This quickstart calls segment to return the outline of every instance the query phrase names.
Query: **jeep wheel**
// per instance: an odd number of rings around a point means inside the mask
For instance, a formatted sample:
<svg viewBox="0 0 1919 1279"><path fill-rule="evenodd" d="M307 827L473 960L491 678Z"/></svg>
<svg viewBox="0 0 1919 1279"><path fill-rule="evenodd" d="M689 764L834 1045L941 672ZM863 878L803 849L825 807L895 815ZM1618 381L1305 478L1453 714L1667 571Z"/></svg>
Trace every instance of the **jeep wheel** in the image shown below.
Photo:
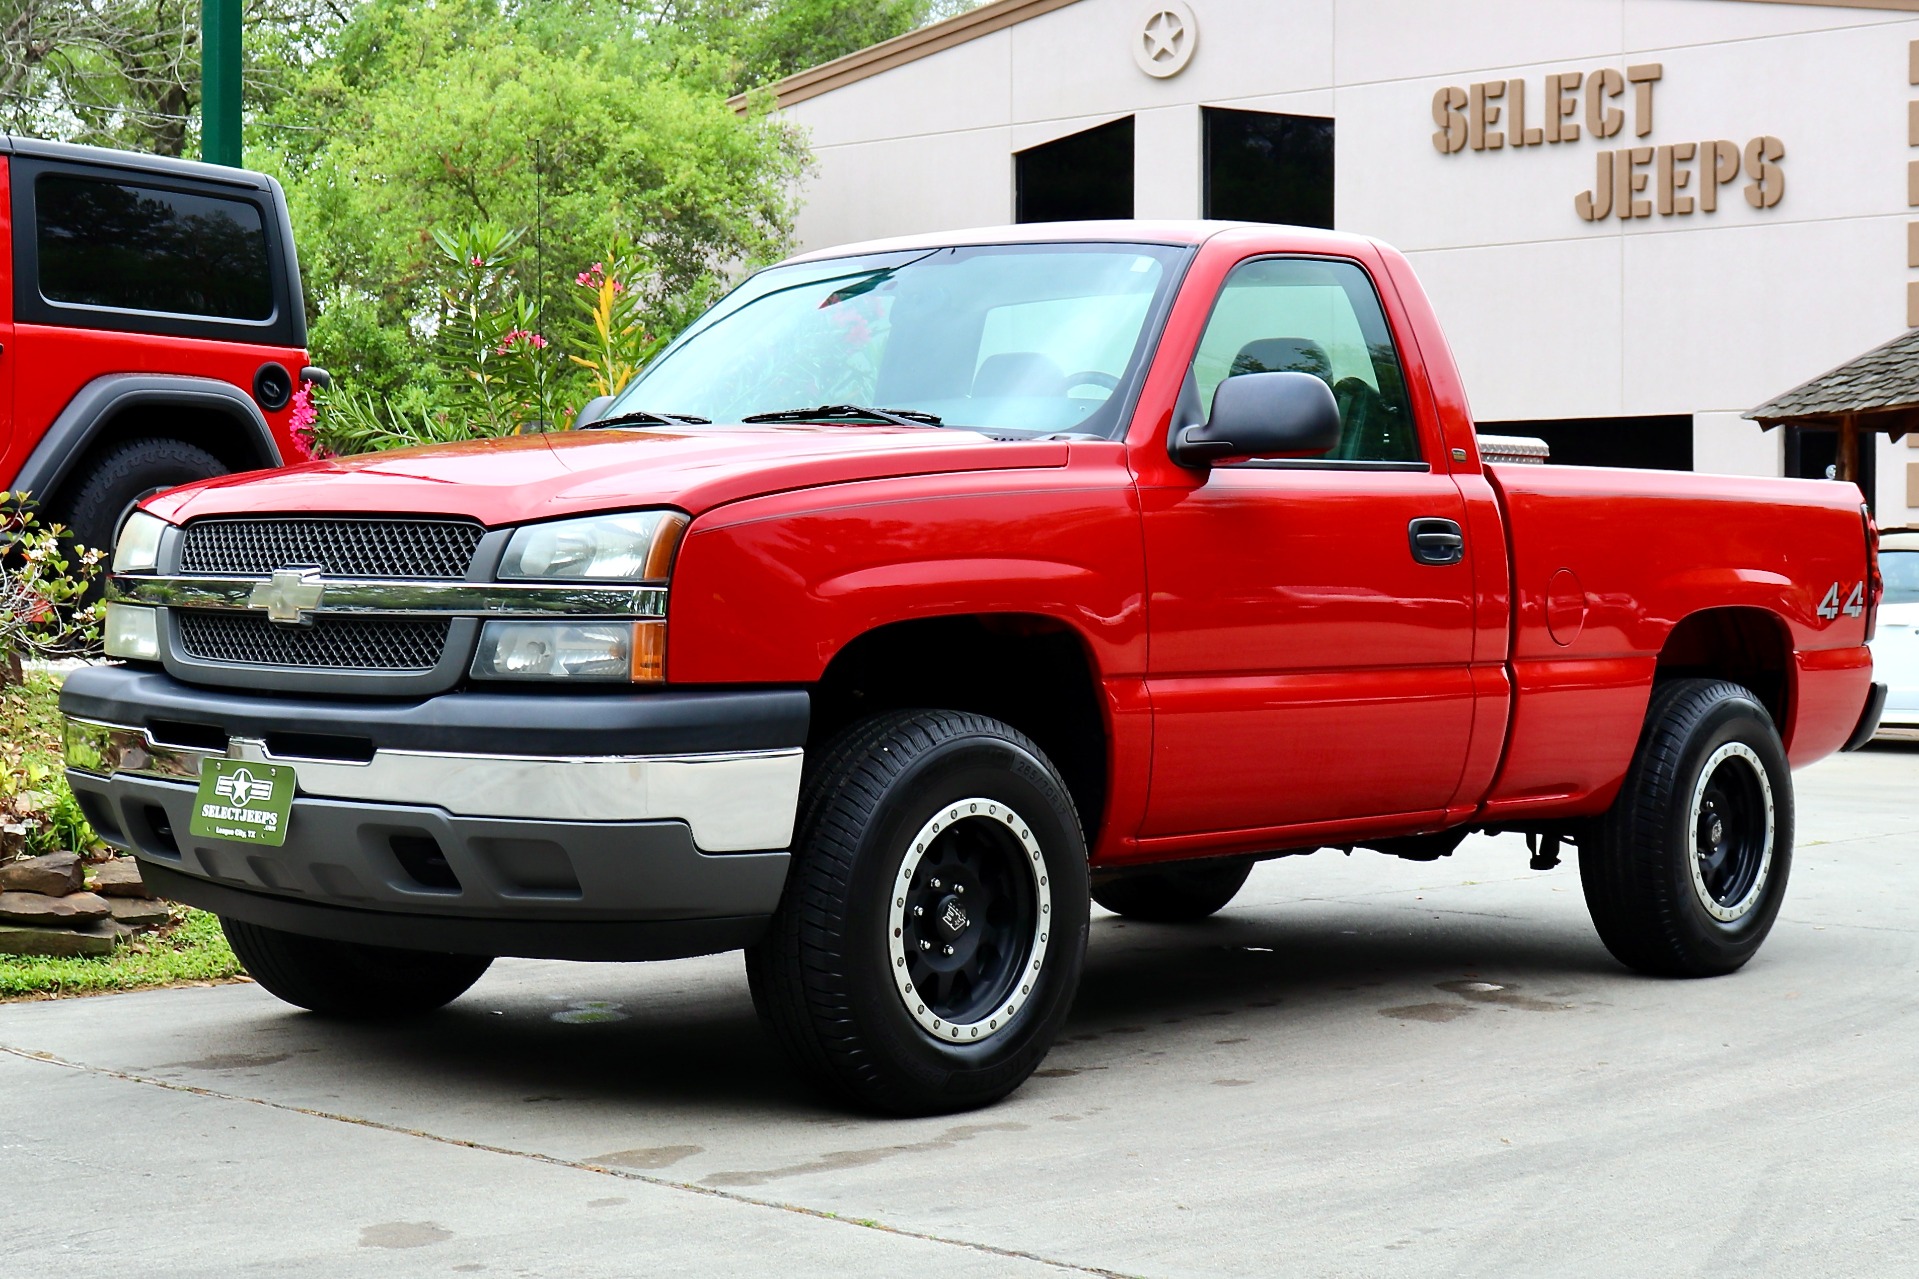
<svg viewBox="0 0 1919 1279"><path fill-rule="evenodd" d="M227 940L250 976L264 989L284 1001L326 1016L361 1019L394 1018L426 1013L446 1005L467 991L489 967L492 958L386 948L303 936L223 917L220 922Z"/></svg>
<svg viewBox="0 0 1919 1279"><path fill-rule="evenodd" d="M82 546L111 553L121 525L141 500L166 489L228 473L229 468L203 449L173 439L137 439L114 446L95 462L89 461L90 471L74 478L54 517L67 526L71 539Z"/></svg>
<svg viewBox="0 0 1919 1279"><path fill-rule="evenodd" d="M1204 862L1113 872L1094 878L1091 896L1096 903L1123 917L1150 922L1189 922L1209 917L1230 903L1246 882L1253 864L1247 860Z"/></svg>
<svg viewBox="0 0 1919 1279"><path fill-rule="evenodd" d="M1766 937L1783 902L1793 854L1793 792L1788 763L1771 718L1749 689L1723 681L1684 678L1656 686L1638 749L1618 798L1597 825L1597 837L1580 846L1581 881L1601 941L1621 963L1645 973L1675 976L1709 976L1732 972L1748 961Z"/></svg>
<svg viewBox="0 0 1919 1279"><path fill-rule="evenodd" d="M902 1114L941 1113L986 1105L1010 1093L1039 1066L1070 1011L1082 968L1089 911L1086 850L1074 807L1059 773L1030 740L1000 722L971 713L930 711L885 713L854 726L827 747L805 786L792 870L768 936L746 954L749 980L760 1016L796 1067L823 1087L867 1108Z"/></svg>

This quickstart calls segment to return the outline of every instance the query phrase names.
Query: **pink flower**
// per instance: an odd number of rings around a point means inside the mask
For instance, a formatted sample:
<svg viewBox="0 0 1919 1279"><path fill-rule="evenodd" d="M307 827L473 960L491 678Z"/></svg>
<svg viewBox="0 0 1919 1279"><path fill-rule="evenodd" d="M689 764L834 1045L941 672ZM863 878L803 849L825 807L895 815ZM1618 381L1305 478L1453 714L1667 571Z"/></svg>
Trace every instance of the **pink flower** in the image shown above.
<svg viewBox="0 0 1919 1279"><path fill-rule="evenodd" d="M524 343L531 348L537 350L546 348L549 344L543 336L527 330L515 328L507 333L496 348L495 354L505 355L509 353L516 344Z"/></svg>
<svg viewBox="0 0 1919 1279"><path fill-rule="evenodd" d="M592 281L589 272L581 272L576 277L576 284L583 286L592 286Z"/></svg>
<svg viewBox="0 0 1919 1279"><path fill-rule="evenodd" d="M482 257L478 255L474 255L470 260L471 265L476 268L482 267L485 265Z"/></svg>
<svg viewBox="0 0 1919 1279"><path fill-rule="evenodd" d="M292 397L289 421L289 431L294 448L301 460L311 460L319 455L313 437L313 429L317 421L318 411L312 400L310 384L303 383Z"/></svg>

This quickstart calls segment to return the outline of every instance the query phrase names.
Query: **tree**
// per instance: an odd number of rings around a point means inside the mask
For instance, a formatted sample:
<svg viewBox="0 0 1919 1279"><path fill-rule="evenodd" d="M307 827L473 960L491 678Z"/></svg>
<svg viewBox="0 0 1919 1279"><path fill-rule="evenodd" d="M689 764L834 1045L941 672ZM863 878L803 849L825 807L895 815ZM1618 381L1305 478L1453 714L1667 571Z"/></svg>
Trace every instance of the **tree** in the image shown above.
<svg viewBox="0 0 1919 1279"><path fill-rule="evenodd" d="M771 83L796 72L819 65L973 7L977 0L664 0L654 10L655 21L675 29L703 47L726 55L731 60L731 91L738 92Z"/></svg>
<svg viewBox="0 0 1919 1279"><path fill-rule="evenodd" d="M0 0L0 116L4 131L148 151L173 156L185 155L197 139L196 111L199 103L199 0ZM257 111L284 96L319 39L346 20L347 0L249 0L244 12L246 61L243 72L245 102Z"/></svg>
<svg viewBox="0 0 1919 1279"><path fill-rule="evenodd" d="M374 0L333 41L334 52L268 122L325 121L324 132L274 133L272 163L287 187L309 293L315 357L363 388L395 396L440 374L427 341L450 317L448 260L435 239L482 227L522 232L508 270L512 291L529 299L532 316L578 291L577 276L620 244L635 313L654 333L671 333L720 277L781 254L788 244L804 150L796 130L763 112L737 113L726 105L720 64L695 44L650 40L623 6L588 1L506 8L490 0L446 0L428 9Z"/></svg>

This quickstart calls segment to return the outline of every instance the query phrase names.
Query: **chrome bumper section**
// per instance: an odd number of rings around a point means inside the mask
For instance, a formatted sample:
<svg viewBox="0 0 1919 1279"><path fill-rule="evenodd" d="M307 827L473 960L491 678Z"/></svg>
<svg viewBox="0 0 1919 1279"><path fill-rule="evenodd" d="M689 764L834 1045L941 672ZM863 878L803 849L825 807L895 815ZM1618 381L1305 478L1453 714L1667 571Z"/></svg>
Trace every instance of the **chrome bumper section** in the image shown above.
<svg viewBox="0 0 1919 1279"><path fill-rule="evenodd" d="M701 852L726 853L788 848L792 840L804 752L793 749L664 756L575 757L506 755L379 749L365 762L274 755L261 738L231 737L224 753L159 743L147 729L68 718L67 753L70 769L97 777L196 782L206 758L231 758L284 765L296 771L300 796L386 805L430 805L456 817L595 823L669 820L686 822Z"/></svg>

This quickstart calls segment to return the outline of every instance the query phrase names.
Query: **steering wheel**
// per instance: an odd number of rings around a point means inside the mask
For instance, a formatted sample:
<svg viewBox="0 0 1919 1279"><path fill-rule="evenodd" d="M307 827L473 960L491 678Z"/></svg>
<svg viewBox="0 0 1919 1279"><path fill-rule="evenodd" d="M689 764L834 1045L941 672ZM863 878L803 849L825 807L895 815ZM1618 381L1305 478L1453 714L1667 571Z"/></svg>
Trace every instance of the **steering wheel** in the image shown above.
<svg viewBox="0 0 1919 1279"><path fill-rule="evenodd" d="M1110 392L1117 389L1118 377L1098 370L1083 370L1066 376L1061 386L1062 392L1079 385L1088 385L1100 387Z"/></svg>

